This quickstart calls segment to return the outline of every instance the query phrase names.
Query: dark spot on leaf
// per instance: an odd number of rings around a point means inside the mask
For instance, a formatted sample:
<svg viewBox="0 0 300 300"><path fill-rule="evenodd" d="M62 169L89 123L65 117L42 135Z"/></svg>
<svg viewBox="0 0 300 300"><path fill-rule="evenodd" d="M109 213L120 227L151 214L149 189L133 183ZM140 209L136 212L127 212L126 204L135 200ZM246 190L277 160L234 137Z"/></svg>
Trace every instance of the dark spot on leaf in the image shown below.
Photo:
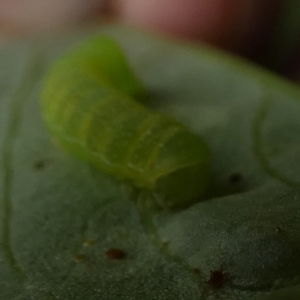
<svg viewBox="0 0 300 300"><path fill-rule="evenodd" d="M39 171L44 169L46 164L46 161L44 160L37 160L39 161L35 161L33 164L33 169Z"/></svg>
<svg viewBox="0 0 300 300"><path fill-rule="evenodd" d="M50 160L44 159L40 159L42 160L38 160L33 163L33 169L37 171L42 171L40 170L46 169L44 168L48 165L49 161Z"/></svg>
<svg viewBox="0 0 300 300"><path fill-rule="evenodd" d="M282 231L283 230L279 227L276 227L276 234L280 234Z"/></svg>
<svg viewBox="0 0 300 300"><path fill-rule="evenodd" d="M194 274L200 275L201 273L200 269L199 268L195 268L192 270L196 273Z"/></svg>
<svg viewBox="0 0 300 300"><path fill-rule="evenodd" d="M77 254L76 256L75 254L75 259L78 263L79 262L83 261L86 257L85 255L81 254Z"/></svg>
<svg viewBox="0 0 300 300"><path fill-rule="evenodd" d="M163 242L162 246L164 247L162 248L169 248L170 244L169 240L168 242Z"/></svg>
<svg viewBox="0 0 300 300"><path fill-rule="evenodd" d="M89 247L94 245L95 243L95 241L90 239L86 239L88 240L85 240L83 244L85 247Z"/></svg>
<svg viewBox="0 0 300 300"><path fill-rule="evenodd" d="M117 248L112 248L107 251L106 252L105 254L108 259L113 259L120 260L125 258L126 257L126 253L122 250Z"/></svg>
<svg viewBox="0 0 300 300"><path fill-rule="evenodd" d="M213 289L217 289L221 288L227 283L229 278L228 279L228 274L224 273L225 272L218 270L216 270L211 272L210 277L208 281L208 283Z"/></svg>
<svg viewBox="0 0 300 300"><path fill-rule="evenodd" d="M231 174L229 178L230 183L233 184L237 184L241 183L244 179L243 175L242 174L238 172L235 172Z"/></svg>

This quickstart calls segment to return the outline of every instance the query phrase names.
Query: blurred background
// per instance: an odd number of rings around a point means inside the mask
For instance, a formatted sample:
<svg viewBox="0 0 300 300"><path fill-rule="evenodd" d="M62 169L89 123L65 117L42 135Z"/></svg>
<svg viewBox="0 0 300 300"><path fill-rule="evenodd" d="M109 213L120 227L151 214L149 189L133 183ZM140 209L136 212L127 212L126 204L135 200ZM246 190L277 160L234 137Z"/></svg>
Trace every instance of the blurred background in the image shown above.
<svg viewBox="0 0 300 300"><path fill-rule="evenodd" d="M300 1L296 0L0 0L0 42L7 42L13 39L67 29L76 26L84 26L89 23L109 21L110 22L116 21L181 39L196 42L209 44L255 61L267 67L297 80L300 73L300 65L299 61L300 47L299 41L300 33Z"/></svg>

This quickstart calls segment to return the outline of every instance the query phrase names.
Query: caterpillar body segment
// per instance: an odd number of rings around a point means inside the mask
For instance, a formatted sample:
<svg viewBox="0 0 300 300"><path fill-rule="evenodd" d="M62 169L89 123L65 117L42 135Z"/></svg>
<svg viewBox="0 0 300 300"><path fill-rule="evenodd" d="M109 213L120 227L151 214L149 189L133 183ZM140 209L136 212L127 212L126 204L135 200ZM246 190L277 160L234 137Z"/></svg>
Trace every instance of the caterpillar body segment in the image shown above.
<svg viewBox="0 0 300 300"><path fill-rule="evenodd" d="M160 198L159 206L169 207L184 206L188 205L204 192L208 182L210 166L210 151L206 145L200 137L192 133L183 125L174 119L152 110L137 101L136 97L145 94L145 90L130 69L123 53L119 46L111 38L101 36L87 41L58 60L52 67L46 79L41 99L42 108L45 121L50 131L66 151L121 180L131 181L133 185Z"/></svg>

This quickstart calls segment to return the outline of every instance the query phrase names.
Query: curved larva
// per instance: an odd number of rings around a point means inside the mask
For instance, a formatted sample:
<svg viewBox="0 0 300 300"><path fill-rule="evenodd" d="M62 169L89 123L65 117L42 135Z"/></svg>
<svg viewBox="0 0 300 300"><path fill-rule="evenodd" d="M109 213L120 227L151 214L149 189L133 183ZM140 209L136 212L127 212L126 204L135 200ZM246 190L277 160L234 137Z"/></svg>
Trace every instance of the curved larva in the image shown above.
<svg viewBox="0 0 300 300"><path fill-rule="evenodd" d="M202 194L208 182L210 165L210 151L201 138L190 132L181 124L175 120L147 108L135 100L135 96L144 94L144 89L131 71L120 48L111 38L101 36L87 41L58 60L52 67L46 80L42 95L42 107L46 124L51 132L68 152L92 164L103 171L113 175L119 179L130 180L137 187L161 197L160 205L169 207L186 205Z"/></svg>

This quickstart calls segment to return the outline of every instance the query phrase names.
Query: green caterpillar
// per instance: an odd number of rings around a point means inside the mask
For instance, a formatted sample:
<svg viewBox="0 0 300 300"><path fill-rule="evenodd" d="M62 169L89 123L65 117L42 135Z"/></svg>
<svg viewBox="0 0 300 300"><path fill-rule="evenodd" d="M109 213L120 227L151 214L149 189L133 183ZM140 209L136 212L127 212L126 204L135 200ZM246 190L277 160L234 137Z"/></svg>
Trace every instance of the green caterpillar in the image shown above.
<svg viewBox="0 0 300 300"><path fill-rule="evenodd" d="M186 206L203 194L208 182L211 158L210 151L202 139L187 130L187 128L172 118L151 110L135 100L135 97L145 94L145 90L130 69L123 52L113 39L107 36L99 36L85 42L58 60L52 67L46 80L41 99L43 114L47 126L63 148L70 153L121 180L131 181L134 186L151 195L155 195L153 202L159 206L168 207Z"/></svg>

